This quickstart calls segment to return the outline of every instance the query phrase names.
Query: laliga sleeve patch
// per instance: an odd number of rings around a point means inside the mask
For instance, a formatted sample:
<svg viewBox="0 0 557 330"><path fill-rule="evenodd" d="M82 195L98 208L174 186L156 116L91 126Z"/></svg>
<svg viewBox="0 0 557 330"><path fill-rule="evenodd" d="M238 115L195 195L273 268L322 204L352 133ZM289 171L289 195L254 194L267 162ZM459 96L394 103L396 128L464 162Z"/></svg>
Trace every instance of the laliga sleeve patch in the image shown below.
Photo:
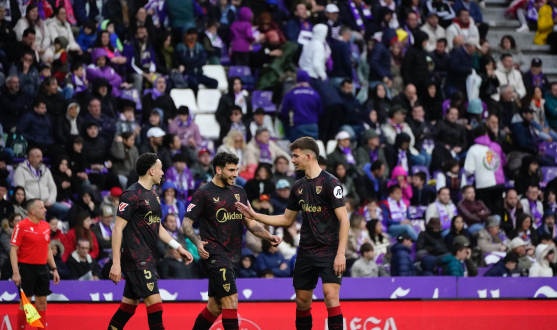
<svg viewBox="0 0 557 330"><path fill-rule="evenodd" d="M187 208L187 212L190 212L196 205L192 203L190 204L189 204Z"/></svg>
<svg viewBox="0 0 557 330"><path fill-rule="evenodd" d="M122 202L120 203L118 208L120 212L123 212L129 205L129 204Z"/></svg>
<svg viewBox="0 0 557 330"><path fill-rule="evenodd" d="M343 193L342 188L341 186L336 186L333 191L334 198L335 196L337 199L341 199L343 197Z"/></svg>

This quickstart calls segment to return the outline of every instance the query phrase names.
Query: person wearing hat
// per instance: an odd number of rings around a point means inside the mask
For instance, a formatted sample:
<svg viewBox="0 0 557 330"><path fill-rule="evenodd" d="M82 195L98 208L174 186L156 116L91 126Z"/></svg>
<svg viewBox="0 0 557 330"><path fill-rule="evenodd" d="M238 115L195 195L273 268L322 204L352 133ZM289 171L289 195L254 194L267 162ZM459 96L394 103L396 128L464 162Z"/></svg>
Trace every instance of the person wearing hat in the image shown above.
<svg viewBox="0 0 557 330"><path fill-rule="evenodd" d="M424 32L428 34L428 40L425 48L427 52L433 52L437 48L437 44L438 40L444 38L446 41L446 32L444 28L439 25L439 19L436 13L430 12L427 18L426 22L420 29Z"/></svg>
<svg viewBox="0 0 557 330"><path fill-rule="evenodd" d="M170 154L167 148L163 146L163 138L167 133L159 127L151 127L147 132L147 136L148 140L139 148L140 154L149 153L156 153L159 159L161 160L163 169L165 171L172 166L172 162L170 156Z"/></svg>
<svg viewBox="0 0 557 330"><path fill-rule="evenodd" d="M519 237L516 237L511 240L510 245L510 250L515 253L519 256L518 261L518 267L522 270L527 274L529 270L533 263L528 255L534 255L535 246L529 246L527 250L526 246L526 242Z"/></svg>
<svg viewBox="0 0 557 330"><path fill-rule="evenodd" d="M111 207L112 209L113 218L112 222L116 221L116 218L117 208L119 204L119 198L122 193L122 189L119 187L112 187L108 195L104 197L100 205L100 209L102 210L106 207Z"/></svg>
<svg viewBox="0 0 557 330"><path fill-rule="evenodd" d="M329 29L328 30L327 41L336 40L339 36L339 32L341 28L341 24L339 18L339 9L337 5L333 3L328 3L325 8L325 16L327 19L326 23Z"/></svg>
<svg viewBox="0 0 557 330"><path fill-rule="evenodd" d="M101 214L100 221L95 225L91 227L91 230L96 237L97 242L99 247L99 254L97 258L99 260L110 257L112 250L112 232L114 225L114 220L115 214L112 206L104 205L101 209Z"/></svg>
<svg viewBox="0 0 557 330"><path fill-rule="evenodd" d="M441 220L438 218L431 218L426 226L426 230L421 232L420 233L416 242L417 258L421 260L421 265L425 275L433 275L434 270L436 263L438 257L448 254L449 252L445 243L441 232L442 230Z"/></svg>
<svg viewBox="0 0 557 330"><path fill-rule="evenodd" d="M338 164L343 164L347 170L350 175L357 173L356 161L354 155L351 145L351 137L348 132L343 130L337 133L334 140L337 140L337 145L333 152L327 156L327 171L331 173L335 173L335 169Z"/></svg>
<svg viewBox="0 0 557 330"><path fill-rule="evenodd" d="M384 148L380 146L380 138L374 129L369 129L364 132L363 137L364 144L359 147L356 151L354 156L356 161L356 163L359 167L363 167L367 164L371 164L376 161L379 160L386 165L385 170L386 173L389 173L390 171L387 165L387 161L385 155Z"/></svg>
<svg viewBox="0 0 557 330"><path fill-rule="evenodd" d="M539 244L535 250L536 261L529 270L529 277L553 277L554 275L553 269L555 266L555 259L557 252L554 244L549 245L543 244Z"/></svg>
<svg viewBox="0 0 557 330"><path fill-rule="evenodd" d="M533 87L541 87L542 91L547 92L551 90L551 86L547 77L542 71L542 60L538 57L532 58L530 69L522 75L524 85L527 91L533 90Z"/></svg>
<svg viewBox="0 0 557 330"><path fill-rule="evenodd" d="M65 146L69 143L71 136L75 136L79 135L83 128L84 123L83 116L79 116L80 110L80 106L76 99L67 99L65 105L66 109L66 113L64 116L60 116L56 119L56 123L55 138L56 142L61 144Z"/></svg>
<svg viewBox="0 0 557 330"><path fill-rule="evenodd" d="M127 187L128 177L130 173L135 172L135 165L139 157L139 153L137 148L135 145L137 138L132 131L128 131L120 134L121 135L116 136L111 148L110 151L113 161L113 173L117 175L120 181L120 185L125 188Z"/></svg>
<svg viewBox="0 0 557 330"><path fill-rule="evenodd" d="M188 148L194 148L202 145L203 140L200 134L200 130L197 124L194 122L189 109L187 106L180 106L177 110L177 117L170 122L169 125L168 130L170 134L176 134L180 138L182 145Z"/></svg>
<svg viewBox="0 0 557 330"><path fill-rule="evenodd" d="M489 216L486 220L485 227L479 231L478 242L478 247L482 253L489 253L498 251L500 252L504 252L508 251L508 245L509 241L505 233L501 231L499 225L500 221L497 216Z"/></svg>
<svg viewBox="0 0 557 330"><path fill-rule="evenodd" d="M291 185L289 181L285 179L280 179L275 185L275 191L271 195L270 202L273 208L273 214L276 215L284 214L284 212L288 204L289 197L291 188Z"/></svg>
<svg viewBox="0 0 557 330"><path fill-rule="evenodd" d="M65 249L64 246L60 240L51 239L50 244L50 248L52 252L53 258L57 268L60 279L66 280L70 278L70 272L68 268L64 262L61 257L64 253ZM52 281L52 274L50 274L50 278Z"/></svg>
<svg viewBox="0 0 557 330"><path fill-rule="evenodd" d="M261 128L257 130L255 135L247 145L244 155L246 164L255 164L262 163L273 164L277 157L283 156L290 160L290 155L283 149L270 139L270 132L265 128ZM294 166L291 162L289 165L289 171L294 171Z"/></svg>
<svg viewBox="0 0 557 330"><path fill-rule="evenodd" d="M207 178L212 178L214 175L214 170L212 165L211 167L212 156L210 151L206 148L201 148L197 154L197 162L192 165L190 169L193 175L196 182L196 188L203 182L207 182Z"/></svg>
<svg viewBox="0 0 557 330"><path fill-rule="evenodd" d="M391 259L391 270L390 275L394 277L399 276L417 276L417 271L414 262L411 257L411 248L413 244L412 239L408 234L404 233L397 237L397 243L392 246L391 249L392 256Z"/></svg>

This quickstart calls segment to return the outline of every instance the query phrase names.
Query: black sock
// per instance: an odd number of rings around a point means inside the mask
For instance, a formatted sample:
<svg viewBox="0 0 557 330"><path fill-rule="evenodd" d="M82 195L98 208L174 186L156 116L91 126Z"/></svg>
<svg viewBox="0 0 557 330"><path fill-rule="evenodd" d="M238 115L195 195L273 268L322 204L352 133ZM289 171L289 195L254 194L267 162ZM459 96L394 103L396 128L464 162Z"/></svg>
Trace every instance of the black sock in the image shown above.
<svg viewBox="0 0 557 330"><path fill-rule="evenodd" d="M328 329L331 330L343 330L343 317L342 313L341 308L340 306L336 306L328 309Z"/></svg>
<svg viewBox="0 0 557 330"><path fill-rule="evenodd" d="M307 310L300 310L296 309L296 330L311 330L312 328L312 321L311 308Z"/></svg>
<svg viewBox="0 0 557 330"><path fill-rule="evenodd" d="M114 315L109 323L108 330L122 330L131 317L134 315L137 305L130 305L122 302L119 308Z"/></svg>
<svg viewBox="0 0 557 330"><path fill-rule="evenodd" d="M149 329L152 330L163 330L165 329L163 325L162 316L163 311L162 308L162 303L156 303L158 304L154 304L147 307Z"/></svg>
<svg viewBox="0 0 557 330"><path fill-rule="evenodd" d="M237 309L223 309L222 312L222 322L224 330L238 330L239 328L239 324L237 316Z"/></svg>
<svg viewBox="0 0 557 330"><path fill-rule="evenodd" d="M212 325L218 317L211 314L207 308L206 306L198 316L195 322L194 326L192 330L208 330L210 329Z"/></svg>

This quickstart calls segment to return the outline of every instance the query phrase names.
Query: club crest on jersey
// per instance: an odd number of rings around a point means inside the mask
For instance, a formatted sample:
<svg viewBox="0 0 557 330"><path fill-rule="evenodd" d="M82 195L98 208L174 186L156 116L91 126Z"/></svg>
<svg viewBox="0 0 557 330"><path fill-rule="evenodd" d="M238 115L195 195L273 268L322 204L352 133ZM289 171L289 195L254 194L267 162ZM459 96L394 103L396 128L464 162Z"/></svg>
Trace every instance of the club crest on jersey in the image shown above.
<svg viewBox="0 0 557 330"><path fill-rule="evenodd" d="M320 193L322 190L322 186L316 186L316 193L319 194L320 194Z"/></svg>
<svg viewBox="0 0 557 330"><path fill-rule="evenodd" d="M118 207L119 211L122 212L129 206L129 204L122 202L121 202Z"/></svg>
<svg viewBox="0 0 557 330"><path fill-rule="evenodd" d="M297 193L299 194L297 195L301 195L303 191L303 187L302 189L299 189Z"/></svg>
<svg viewBox="0 0 557 330"><path fill-rule="evenodd" d="M224 284L223 287L226 292L229 292L230 290L230 284L228 283L229 284Z"/></svg>
<svg viewBox="0 0 557 330"><path fill-rule="evenodd" d="M220 197L216 198L213 198L214 202L217 203L220 201Z"/></svg>
<svg viewBox="0 0 557 330"><path fill-rule="evenodd" d="M196 205L192 203L190 203L187 208L187 212L190 212Z"/></svg>
<svg viewBox="0 0 557 330"><path fill-rule="evenodd" d="M240 194L234 194L235 197L237 201L240 201Z"/></svg>
<svg viewBox="0 0 557 330"><path fill-rule="evenodd" d="M154 282L150 282L152 283L147 283L147 288L150 290L148 291L152 291L154 288Z"/></svg>

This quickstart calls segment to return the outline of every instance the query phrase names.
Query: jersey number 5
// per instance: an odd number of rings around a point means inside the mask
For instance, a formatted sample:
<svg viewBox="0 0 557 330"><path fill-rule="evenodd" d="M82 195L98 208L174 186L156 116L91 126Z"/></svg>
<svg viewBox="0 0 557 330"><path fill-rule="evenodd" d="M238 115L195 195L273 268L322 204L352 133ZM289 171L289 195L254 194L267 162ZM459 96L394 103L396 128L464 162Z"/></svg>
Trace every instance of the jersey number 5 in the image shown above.
<svg viewBox="0 0 557 330"><path fill-rule="evenodd" d="M144 269L145 278L147 279L151 279L152 275L151 271L145 270Z"/></svg>
<svg viewBox="0 0 557 330"><path fill-rule="evenodd" d="M220 270L223 274L222 273L223 277L223 280L226 281L226 277L225 272L226 274L226 270L225 268L221 268Z"/></svg>

